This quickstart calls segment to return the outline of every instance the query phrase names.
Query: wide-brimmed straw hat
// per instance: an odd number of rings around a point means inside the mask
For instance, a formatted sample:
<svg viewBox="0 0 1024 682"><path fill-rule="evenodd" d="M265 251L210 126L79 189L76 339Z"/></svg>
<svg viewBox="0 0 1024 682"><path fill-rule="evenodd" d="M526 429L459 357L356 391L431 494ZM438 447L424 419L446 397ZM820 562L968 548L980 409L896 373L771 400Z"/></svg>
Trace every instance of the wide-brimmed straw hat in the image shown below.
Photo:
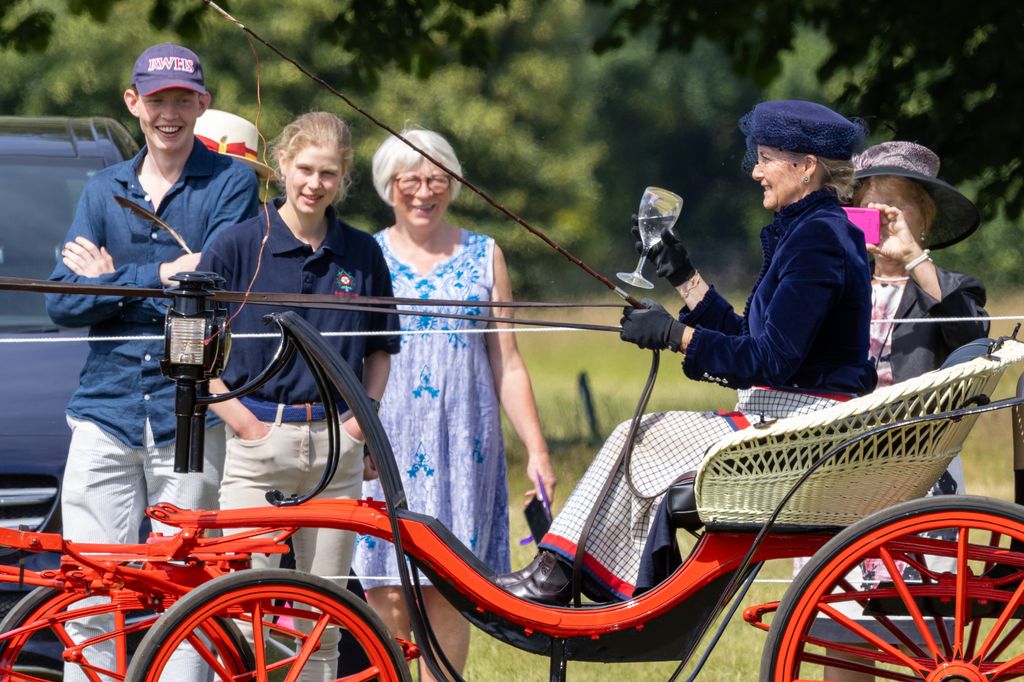
<svg viewBox="0 0 1024 682"><path fill-rule="evenodd" d="M274 173L270 167L259 161L257 156L259 135L255 125L241 116L215 109L208 109L196 122L194 133L207 148L230 157L236 158L252 166L261 177L272 177Z"/></svg>
<svg viewBox="0 0 1024 682"><path fill-rule="evenodd" d="M874 145L853 158L856 180L874 176L893 176L904 177L918 182L930 195L936 206L936 214L933 224L928 230L923 247L933 250L947 247L964 239L975 231L980 225L980 215L976 206L953 186L937 178L940 162L939 157L925 146L907 141L891 141Z"/></svg>

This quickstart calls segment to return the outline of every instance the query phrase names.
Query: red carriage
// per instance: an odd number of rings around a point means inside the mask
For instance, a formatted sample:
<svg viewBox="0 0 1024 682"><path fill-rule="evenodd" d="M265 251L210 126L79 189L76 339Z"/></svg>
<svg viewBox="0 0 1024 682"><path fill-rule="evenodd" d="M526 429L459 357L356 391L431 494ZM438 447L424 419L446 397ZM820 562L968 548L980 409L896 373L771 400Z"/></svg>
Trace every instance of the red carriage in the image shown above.
<svg viewBox="0 0 1024 682"><path fill-rule="evenodd" d="M42 679L22 670L23 655L37 637L55 638L89 679L159 680L177 650L193 648L218 680L295 680L326 626L340 627L363 650L364 667L343 680L410 679L406 661L419 657L439 675L453 676L416 600L421 572L478 628L515 647L550 657L550 679L564 680L569 661L688 661L717 616L766 560L813 555L780 602L749 607L743 617L768 633L760 674L764 680L823 679L823 664L893 680L997 680L1024 676L1024 506L975 497L921 498L955 455L979 413L1021 406L1024 396L994 402L989 399L1005 367L1024 358L1024 344L1010 338L979 344L975 358L809 416L756 425L732 435L710 452L693 483L694 506L674 514L698 539L682 567L661 585L628 601L571 608L546 606L515 598L494 583L492 572L434 519L409 511L385 433L353 373L299 316L287 312L272 317L284 337L276 363L298 351L316 376L328 406L334 387L360 421L380 473L387 500L315 500L316 490L268 508L193 512L158 504L147 513L181 531L139 545L105 546L70 543L55 535L0 530L0 544L26 551L61 551L61 569L40 573L6 569L1 578L39 586L11 612L0 630L0 677L13 680ZM252 552L284 553L286 538L300 526L348 529L390 541L410 562L400 568L419 646L393 638L367 606L329 580L292 571L248 569ZM203 372L187 368L177 374L184 400L179 406L183 428L204 416ZM69 620L94 615L108 618L108 635L76 644L65 630ZM211 309L192 299L190 311L206 314Z"/></svg>

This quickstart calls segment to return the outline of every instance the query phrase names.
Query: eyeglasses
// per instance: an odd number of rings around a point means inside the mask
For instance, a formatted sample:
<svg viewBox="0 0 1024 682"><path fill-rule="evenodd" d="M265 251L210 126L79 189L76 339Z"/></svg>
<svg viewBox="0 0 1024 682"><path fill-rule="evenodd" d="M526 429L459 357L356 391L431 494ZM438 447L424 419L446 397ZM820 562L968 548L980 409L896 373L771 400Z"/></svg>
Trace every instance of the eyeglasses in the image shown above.
<svg viewBox="0 0 1024 682"><path fill-rule="evenodd" d="M408 175L406 176L395 176L395 182L399 190L404 194L411 195L416 193L424 182L425 182L429 191L435 194L439 194L445 191L450 187L451 179L449 175L434 175L426 177L415 175Z"/></svg>

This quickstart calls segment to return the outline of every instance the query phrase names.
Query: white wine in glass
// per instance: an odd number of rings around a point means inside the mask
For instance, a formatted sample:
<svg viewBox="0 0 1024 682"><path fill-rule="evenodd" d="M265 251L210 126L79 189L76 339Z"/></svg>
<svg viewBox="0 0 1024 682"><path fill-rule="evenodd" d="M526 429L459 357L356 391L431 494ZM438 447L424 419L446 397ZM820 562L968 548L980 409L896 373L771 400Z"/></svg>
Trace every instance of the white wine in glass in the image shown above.
<svg viewBox="0 0 1024 682"><path fill-rule="evenodd" d="M647 187L642 196L638 213L638 227L643 250L635 270L631 272L620 272L616 275L621 281L639 288L653 289L655 285L645 278L642 273L649 251L660 242L663 231L673 226L679 217L683 204L683 199L671 191L657 187Z"/></svg>

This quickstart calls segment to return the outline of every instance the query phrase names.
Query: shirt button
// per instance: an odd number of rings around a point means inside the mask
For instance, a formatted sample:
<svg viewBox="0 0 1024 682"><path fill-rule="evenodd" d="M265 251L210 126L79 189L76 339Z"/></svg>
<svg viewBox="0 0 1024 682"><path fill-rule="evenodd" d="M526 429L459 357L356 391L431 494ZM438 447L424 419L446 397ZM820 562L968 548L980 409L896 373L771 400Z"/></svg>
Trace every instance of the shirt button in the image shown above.
<svg viewBox="0 0 1024 682"><path fill-rule="evenodd" d="M148 202L151 201L151 197L148 193L144 196L144 200Z"/></svg>
<svg viewBox="0 0 1024 682"><path fill-rule="evenodd" d="M118 307L123 307L124 305L123 301L120 301L117 303Z"/></svg>
<svg viewBox="0 0 1024 682"><path fill-rule="evenodd" d="M156 231L154 230L155 231L151 232L151 239L156 240L158 235Z"/></svg>
<svg viewBox="0 0 1024 682"><path fill-rule="evenodd" d="M152 357L151 354L147 353L146 355L145 353L144 360L146 361L150 361Z"/></svg>
<svg viewBox="0 0 1024 682"><path fill-rule="evenodd" d="M151 394L144 394L143 398L145 401L149 401L151 396L149 395Z"/></svg>

